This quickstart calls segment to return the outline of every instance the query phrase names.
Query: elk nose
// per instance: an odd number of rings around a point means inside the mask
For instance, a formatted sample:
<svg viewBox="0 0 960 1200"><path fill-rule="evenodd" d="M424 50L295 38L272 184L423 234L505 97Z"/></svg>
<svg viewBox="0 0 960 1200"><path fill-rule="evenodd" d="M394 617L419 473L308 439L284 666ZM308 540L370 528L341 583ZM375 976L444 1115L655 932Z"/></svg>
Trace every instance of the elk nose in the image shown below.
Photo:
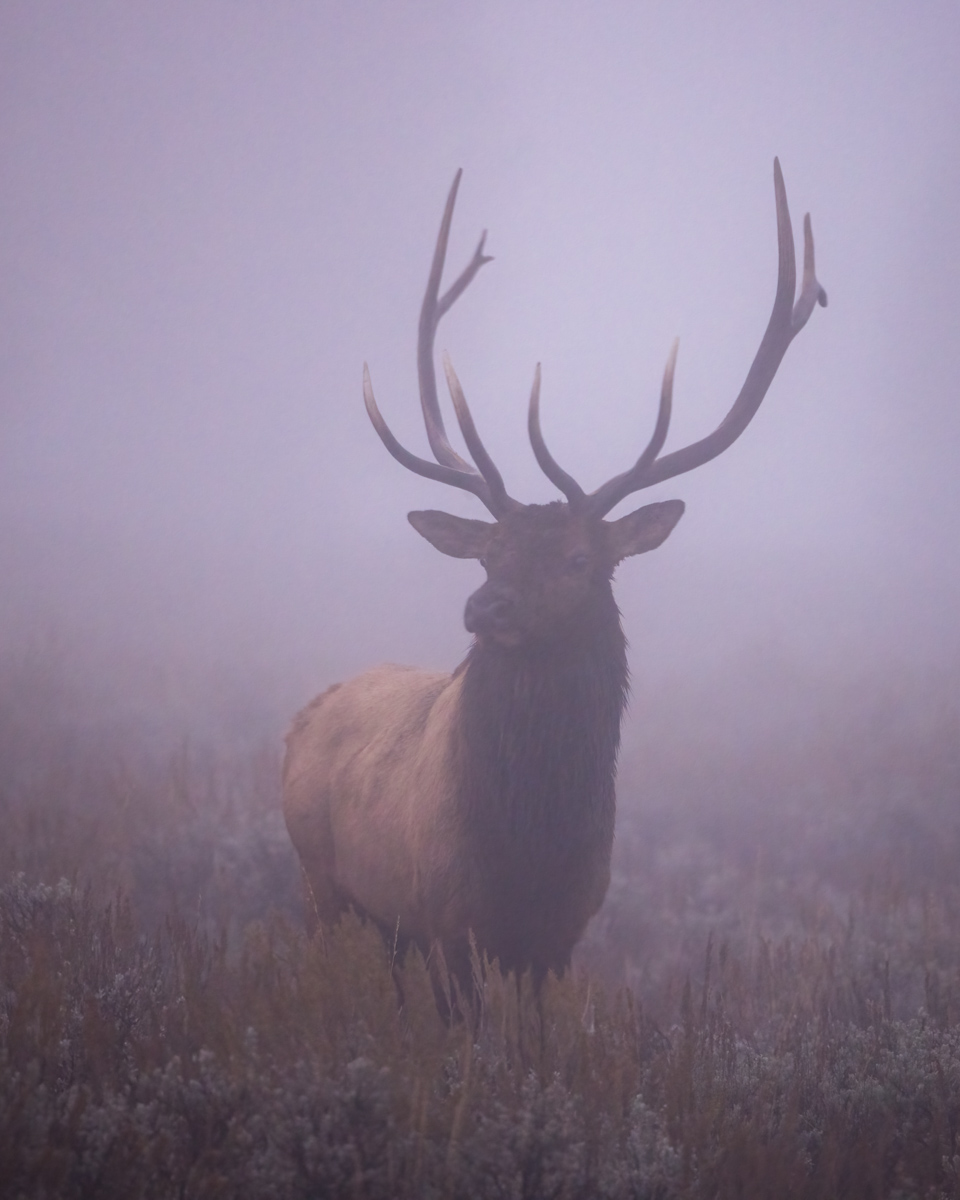
<svg viewBox="0 0 960 1200"><path fill-rule="evenodd" d="M464 623L467 631L472 633L501 632L511 624L515 605L515 596L512 588L502 584L488 582L469 597L465 608Z"/></svg>

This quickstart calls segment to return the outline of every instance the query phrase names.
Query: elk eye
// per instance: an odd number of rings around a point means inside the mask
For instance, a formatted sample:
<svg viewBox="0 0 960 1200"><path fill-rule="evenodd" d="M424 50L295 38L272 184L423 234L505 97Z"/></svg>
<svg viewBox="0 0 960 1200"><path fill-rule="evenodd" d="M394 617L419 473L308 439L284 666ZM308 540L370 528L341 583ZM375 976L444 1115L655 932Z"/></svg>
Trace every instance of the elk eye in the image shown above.
<svg viewBox="0 0 960 1200"><path fill-rule="evenodd" d="M590 561L589 555L583 552L578 552L571 556L567 564L569 571L576 574L582 573L588 568Z"/></svg>

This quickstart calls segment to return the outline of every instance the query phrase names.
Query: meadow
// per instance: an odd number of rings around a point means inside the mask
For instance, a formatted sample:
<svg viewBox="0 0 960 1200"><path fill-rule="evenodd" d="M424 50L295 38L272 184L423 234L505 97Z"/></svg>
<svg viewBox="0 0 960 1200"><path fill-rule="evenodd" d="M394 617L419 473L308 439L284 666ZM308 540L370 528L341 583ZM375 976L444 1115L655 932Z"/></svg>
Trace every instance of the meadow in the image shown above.
<svg viewBox="0 0 960 1200"><path fill-rule="evenodd" d="M495 964L475 962L476 1021L441 1021L426 964L415 950L399 963L394 948L352 916L307 937L298 870L279 812L280 741L274 729L187 740L157 737L140 714L100 721L44 659L25 655L2 662L0 705L0 1193L5 1197L803 1197L960 1197L960 671L892 671L827 683L759 672L750 705L707 689L638 694L622 765L613 885L568 974L534 997L528 981L502 977Z"/></svg>

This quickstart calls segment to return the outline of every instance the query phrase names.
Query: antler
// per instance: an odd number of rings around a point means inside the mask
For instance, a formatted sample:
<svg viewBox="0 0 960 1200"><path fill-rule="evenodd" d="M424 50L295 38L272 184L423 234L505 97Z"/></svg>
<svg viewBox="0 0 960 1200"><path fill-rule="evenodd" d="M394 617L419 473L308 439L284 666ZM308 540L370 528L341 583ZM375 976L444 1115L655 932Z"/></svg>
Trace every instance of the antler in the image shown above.
<svg viewBox="0 0 960 1200"><path fill-rule="evenodd" d="M742 433L756 413L792 340L807 322L816 304L827 306L827 294L816 278L813 239L809 213L804 217L804 267L800 293L796 300L796 264L792 228L779 159L774 159L774 170L779 260L777 291L768 325L739 394L719 426L709 436L660 458L671 416L673 379L679 343L674 343L665 368L657 419L652 438L631 469L613 478L589 495L552 457L543 439L539 418L540 365L536 369L529 405L528 426L530 441L539 466L572 505L601 518L628 495L698 467L725 451ZM366 363L364 367L364 401L371 421L390 454L414 473L473 492L496 518L521 506L508 495L501 476L478 434L464 395L449 358L444 355L444 368L458 423L476 466L459 456L447 438L438 399L433 355L436 331L440 321L491 256L484 255L485 230L469 263L443 296L439 295L452 218L462 170L458 170L448 195L420 316L417 357L421 404L427 435L436 464L406 451L391 432L377 407Z"/></svg>
<svg viewBox="0 0 960 1200"><path fill-rule="evenodd" d="M602 485L590 495L585 495L579 485L556 464L545 447L539 425L539 367L530 401L529 432L535 455L542 469L573 505L582 506L595 516L603 516L629 494L694 469L722 453L739 437L755 415L793 338L804 327L816 303L827 306L827 294L816 279L812 231L809 213L804 217L804 268L800 294L795 303L796 267L792 229L779 159L774 159L774 169L779 255L778 283L771 316L756 355L734 404L716 429L705 438L658 458L666 436L670 419L674 370L678 345L674 342L665 371L656 426L649 444L632 468Z"/></svg>
<svg viewBox="0 0 960 1200"><path fill-rule="evenodd" d="M387 426L375 402L368 367L364 364L364 400L369 417L386 448L401 464L419 475L453 485L476 495L495 517L520 506L508 496L501 475L480 440L461 387L448 358L444 356L445 371L458 422L476 467L458 455L448 440L439 404L433 358L435 337L440 320L467 288L482 266L493 259L484 253L486 230L482 235L470 263L441 297L439 292L456 198L463 169L457 171L447 199L419 319L417 358L421 405L428 439L436 464L412 454L401 445Z"/></svg>

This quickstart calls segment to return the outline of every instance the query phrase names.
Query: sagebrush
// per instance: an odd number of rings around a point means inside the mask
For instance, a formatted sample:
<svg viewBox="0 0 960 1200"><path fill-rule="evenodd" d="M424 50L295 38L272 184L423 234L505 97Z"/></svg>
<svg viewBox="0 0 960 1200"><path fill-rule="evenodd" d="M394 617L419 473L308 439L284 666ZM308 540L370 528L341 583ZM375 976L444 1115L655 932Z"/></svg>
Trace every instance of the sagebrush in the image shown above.
<svg viewBox="0 0 960 1200"><path fill-rule="evenodd" d="M191 1196L960 1197L960 723L941 692L926 718L892 723L883 739L845 724L788 751L771 743L745 761L702 742L697 757L662 754L641 781L646 807L630 806L631 774L622 779L619 839L612 892L565 979L549 978L540 995L493 964L476 962L472 1017L447 1023L434 996L443 965L396 949L352 915L309 938L304 930L298 869L278 813L276 744L157 748L79 728L66 705L25 707L9 686L0 690L0 1138L0 1194L27 1197Z"/></svg>

